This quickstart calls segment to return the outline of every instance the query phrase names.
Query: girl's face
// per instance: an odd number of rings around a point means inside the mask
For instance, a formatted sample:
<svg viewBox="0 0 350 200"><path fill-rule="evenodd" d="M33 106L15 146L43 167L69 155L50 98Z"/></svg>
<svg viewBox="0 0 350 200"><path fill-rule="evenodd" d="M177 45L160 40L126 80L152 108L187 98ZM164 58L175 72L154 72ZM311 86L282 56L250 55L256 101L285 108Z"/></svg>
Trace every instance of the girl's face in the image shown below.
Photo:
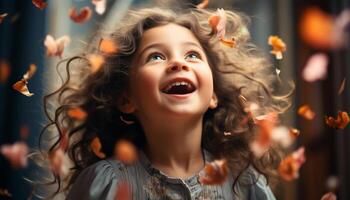
<svg viewBox="0 0 350 200"><path fill-rule="evenodd" d="M191 31L184 27L172 23L152 28L144 32L133 65L130 75L130 84L129 97L135 113L141 122L152 119L157 120L170 119L165 117L173 116L171 117L201 116L206 112L209 107L216 105L213 89L213 76L204 51L199 42Z"/></svg>

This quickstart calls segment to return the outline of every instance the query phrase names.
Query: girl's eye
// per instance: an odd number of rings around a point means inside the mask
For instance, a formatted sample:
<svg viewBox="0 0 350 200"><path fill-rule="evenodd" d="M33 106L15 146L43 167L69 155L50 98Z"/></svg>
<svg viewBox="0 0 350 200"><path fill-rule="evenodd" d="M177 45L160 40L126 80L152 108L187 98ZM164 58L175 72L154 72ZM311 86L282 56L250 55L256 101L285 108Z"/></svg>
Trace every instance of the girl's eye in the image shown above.
<svg viewBox="0 0 350 200"><path fill-rule="evenodd" d="M162 55L158 53L155 53L151 54L149 57L148 55L147 62L151 61L164 60L165 60L164 56L162 56Z"/></svg>
<svg viewBox="0 0 350 200"><path fill-rule="evenodd" d="M201 57L199 53L195 52L190 52L186 55L186 59L201 59Z"/></svg>

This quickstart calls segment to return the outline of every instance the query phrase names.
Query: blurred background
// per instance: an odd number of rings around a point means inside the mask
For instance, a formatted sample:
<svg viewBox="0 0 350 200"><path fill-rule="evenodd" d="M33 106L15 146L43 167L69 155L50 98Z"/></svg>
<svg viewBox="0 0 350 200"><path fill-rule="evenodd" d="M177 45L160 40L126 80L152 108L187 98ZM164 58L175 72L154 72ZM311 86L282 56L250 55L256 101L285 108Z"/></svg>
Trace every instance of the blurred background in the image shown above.
<svg viewBox="0 0 350 200"><path fill-rule="evenodd" d="M211 0L207 7L211 9L222 8L242 11L251 17L250 31L255 44L269 55L271 48L267 41L270 35L277 35L283 39L287 47L282 60L277 60L270 55L283 80L294 80L296 87L293 99L293 107L284 115L283 123L300 130L300 134L293 149L305 145L306 163L301 166L299 179L289 181L283 181L274 189L277 199L295 200L299 199L314 200L321 199L322 195L328 192L334 192L339 199L346 200L350 198L350 128L336 129L325 124L325 116L337 116L338 111L350 112L350 91L349 87L350 73L350 42L349 38L350 26L350 0ZM70 37L71 43L66 47L62 56L64 58L81 52L84 44L100 29L106 29L119 21L128 8L161 5L180 8L195 7L202 0L107 0L106 11L102 14L93 13L91 19L84 23L78 24L69 19L68 12L71 7L81 8L85 6L94 7L90 0L48 0L46 9L40 9L29 0L0 0L0 145L11 144L22 140L31 148L37 148L39 133L46 121L42 106L42 96L56 88L60 82L55 74L55 67L60 59L56 57L47 57L44 42L46 35L49 34L56 38L66 35ZM0 199L29 199L32 186L22 178L38 174L31 162L25 169L14 169L5 157L0 154ZM11 86L22 78L31 63L37 66L36 74L29 80L28 89L35 95L28 97L14 90ZM312 119L305 119L305 113L298 113L299 107L307 105L307 111L316 113ZM312 57L315 69L308 74L315 78L306 78L303 74L306 67L312 68ZM326 66L325 71L321 74L321 66Z"/></svg>

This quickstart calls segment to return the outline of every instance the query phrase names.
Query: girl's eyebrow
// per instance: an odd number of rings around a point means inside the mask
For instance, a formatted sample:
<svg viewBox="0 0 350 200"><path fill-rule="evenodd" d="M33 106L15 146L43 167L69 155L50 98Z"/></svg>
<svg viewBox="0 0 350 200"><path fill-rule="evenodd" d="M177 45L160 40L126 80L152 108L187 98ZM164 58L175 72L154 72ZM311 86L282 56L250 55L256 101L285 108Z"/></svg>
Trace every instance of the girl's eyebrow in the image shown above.
<svg viewBox="0 0 350 200"><path fill-rule="evenodd" d="M167 46L163 43L154 43L152 44L151 44L146 47L142 50L140 51L139 56L140 56L147 50L151 48L160 47L162 47ZM188 41L186 42L182 42L181 45L186 46L194 46L202 50L203 52L203 48L201 46L194 42Z"/></svg>

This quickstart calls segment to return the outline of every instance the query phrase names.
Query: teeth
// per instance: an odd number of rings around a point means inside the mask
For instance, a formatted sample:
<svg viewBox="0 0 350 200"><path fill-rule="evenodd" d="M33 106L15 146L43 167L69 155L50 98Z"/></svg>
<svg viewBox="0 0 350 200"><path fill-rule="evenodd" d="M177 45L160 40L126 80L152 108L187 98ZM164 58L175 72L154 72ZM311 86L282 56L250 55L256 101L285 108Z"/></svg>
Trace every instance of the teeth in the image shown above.
<svg viewBox="0 0 350 200"><path fill-rule="evenodd" d="M171 84L165 88L165 92L167 92L174 86L186 85L190 85L190 84L184 81L180 82L175 82Z"/></svg>

